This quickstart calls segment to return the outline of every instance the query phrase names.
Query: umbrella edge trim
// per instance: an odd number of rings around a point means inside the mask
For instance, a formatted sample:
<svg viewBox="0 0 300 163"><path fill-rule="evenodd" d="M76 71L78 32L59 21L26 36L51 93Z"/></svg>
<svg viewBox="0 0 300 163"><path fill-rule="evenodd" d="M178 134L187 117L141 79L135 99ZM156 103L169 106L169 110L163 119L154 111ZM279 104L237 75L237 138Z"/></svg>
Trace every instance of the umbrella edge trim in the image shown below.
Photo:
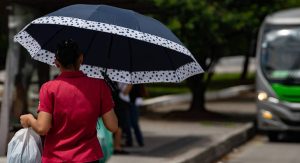
<svg viewBox="0 0 300 163"><path fill-rule="evenodd" d="M191 76L204 72L200 65L194 60L194 61L181 66L175 70L169 71L147 71L131 72L114 69L107 69L108 74L110 78L115 81L134 84L143 83L171 82L180 82ZM19 42L29 52L33 59L46 63L50 65L54 66L55 54L42 48L34 38L30 36L30 34L25 31L22 31L15 36L14 41ZM102 79L101 71L104 71L104 68L95 66L85 65L81 65L81 69L86 75L90 77ZM123 79L114 77L113 74L117 73L122 73L124 77ZM34 51L30 49L33 45L29 44L32 43L37 47ZM21 40L25 36L27 36L25 40ZM169 76L171 78L165 78ZM89 69L94 69L92 71Z"/></svg>
<svg viewBox="0 0 300 163"><path fill-rule="evenodd" d="M205 72L197 62L191 62L184 65L183 65L175 70L155 71L146 71L130 72L121 70L113 69L106 69L107 73L111 80L130 84L148 83L169 82L173 82L177 83L182 81L190 77L191 76ZM100 72L105 70L105 68L95 66L87 65L83 65L79 68L89 77L96 78L103 78L103 77ZM120 75L115 75L117 74L122 74Z"/></svg>

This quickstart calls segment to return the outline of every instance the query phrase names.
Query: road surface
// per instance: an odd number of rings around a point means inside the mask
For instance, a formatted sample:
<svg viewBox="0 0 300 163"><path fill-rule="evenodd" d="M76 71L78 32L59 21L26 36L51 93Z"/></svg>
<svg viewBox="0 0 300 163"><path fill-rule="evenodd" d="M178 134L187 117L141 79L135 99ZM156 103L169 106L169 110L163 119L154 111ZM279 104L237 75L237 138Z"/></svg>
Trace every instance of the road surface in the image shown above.
<svg viewBox="0 0 300 163"><path fill-rule="evenodd" d="M300 138L298 133L298 136L289 137L279 142L269 142L267 137L262 135L258 135L244 145L234 150L216 163L300 163Z"/></svg>

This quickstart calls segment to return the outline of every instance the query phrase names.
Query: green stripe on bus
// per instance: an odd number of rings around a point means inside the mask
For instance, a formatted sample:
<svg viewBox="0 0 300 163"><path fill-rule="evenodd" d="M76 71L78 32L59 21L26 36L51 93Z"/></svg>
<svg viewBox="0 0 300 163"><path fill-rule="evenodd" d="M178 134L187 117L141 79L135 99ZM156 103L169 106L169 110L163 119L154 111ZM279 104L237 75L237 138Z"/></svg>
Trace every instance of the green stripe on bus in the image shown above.
<svg viewBox="0 0 300 163"><path fill-rule="evenodd" d="M289 85L284 85L276 83L277 84L272 84L272 87L275 92L280 100L281 100L292 102L300 102L300 86L296 86L292 85L288 86Z"/></svg>

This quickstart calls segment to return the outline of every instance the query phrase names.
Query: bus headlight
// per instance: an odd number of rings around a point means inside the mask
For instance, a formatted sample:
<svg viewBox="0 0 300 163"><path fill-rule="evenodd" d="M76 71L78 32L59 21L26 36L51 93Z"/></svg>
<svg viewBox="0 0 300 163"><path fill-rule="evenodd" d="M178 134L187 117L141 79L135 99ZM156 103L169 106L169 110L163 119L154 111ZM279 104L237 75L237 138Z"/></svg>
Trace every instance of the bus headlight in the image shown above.
<svg viewBox="0 0 300 163"><path fill-rule="evenodd" d="M261 114L264 119L268 119L269 120L273 119L273 114L269 111L265 110L261 110Z"/></svg>
<svg viewBox="0 0 300 163"><path fill-rule="evenodd" d="M259 92L257 96L257 97L259 101L263 101L267 99L268 97L267 93L265 92Z"/></svg>

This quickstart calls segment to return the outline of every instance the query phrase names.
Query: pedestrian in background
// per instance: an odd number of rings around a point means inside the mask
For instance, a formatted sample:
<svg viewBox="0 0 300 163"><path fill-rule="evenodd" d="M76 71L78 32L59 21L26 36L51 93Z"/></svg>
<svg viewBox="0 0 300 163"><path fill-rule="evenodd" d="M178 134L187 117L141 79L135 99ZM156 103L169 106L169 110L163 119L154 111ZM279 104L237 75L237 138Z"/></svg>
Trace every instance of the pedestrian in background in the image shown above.
<svg viewBox="0 0 300 163"><path fill-rule="evenodd" d="M129 111L129 122L130 128L132 128L134 132L135 137L137 142L140 147L144 146L144 140L142 132L140 128L139 121L139 108L142 102L142 98L147 96L147 93L144 85L142 84L136 84L135 86L134 84L130 92L130 99L131 107ZM133 143L131 133L131 129L126 138L126 146L133 146Z"/></svg>
<svg viewBox="0 0 300 163"><path fill-rule="evenodd" d="M130 131L129 112L129 111L131 108L131 106L129 94L132 88L132 86L131 84L121 83L116 83L118 87L118 90L115 90L118 92L114 92L114 100L116 105L115 108L116 114L118 118L119 122L119 127L118 131L114 134L114 154L129 154L129 152L125 151L122 146L122 140L123 136L127 136Z"/></svg>

